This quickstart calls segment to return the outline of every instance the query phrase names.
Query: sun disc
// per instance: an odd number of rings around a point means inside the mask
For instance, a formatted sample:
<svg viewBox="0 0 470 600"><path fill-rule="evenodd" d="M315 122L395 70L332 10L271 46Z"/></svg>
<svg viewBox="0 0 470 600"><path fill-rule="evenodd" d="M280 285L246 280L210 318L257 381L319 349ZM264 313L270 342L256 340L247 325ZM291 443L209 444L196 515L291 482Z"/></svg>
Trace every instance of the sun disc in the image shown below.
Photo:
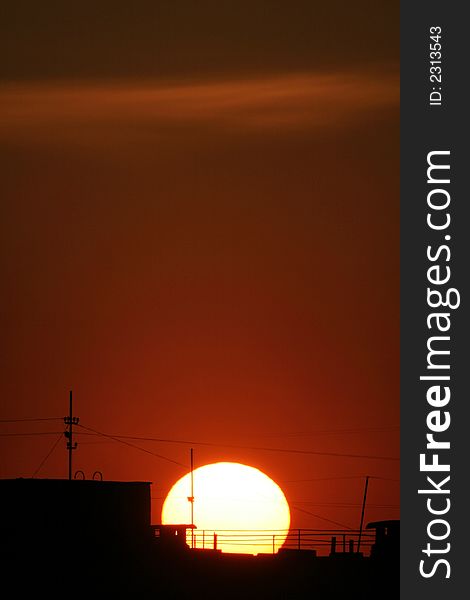
<svg viewBox="0 0 470 600"><path fill-rule="evenodd" d="M244 553L254 554L277 551L282 545L286 538L290 524L290 513L288 503L280 487L270 478L258 469L238 463L221 462L201 466L193 471L194 490L195 547L213 547L215 532L217 536L217 548L225 552ZM189 472L175 483L166 497L162 510L162 524L191 524L191 516L191 476Z"/></svg>

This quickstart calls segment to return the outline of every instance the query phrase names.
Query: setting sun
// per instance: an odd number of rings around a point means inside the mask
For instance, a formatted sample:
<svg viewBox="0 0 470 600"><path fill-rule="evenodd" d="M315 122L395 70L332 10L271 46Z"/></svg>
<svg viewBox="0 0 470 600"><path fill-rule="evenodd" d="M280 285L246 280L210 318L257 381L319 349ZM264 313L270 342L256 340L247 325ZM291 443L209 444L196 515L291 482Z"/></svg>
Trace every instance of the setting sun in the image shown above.
<svg viewBox="0 0 470 600"><path fill-rule="evenodd" d="M238 463L220 462L196 468L193 473L194 487L194 523L196 527L194 542L195 547L212 547L214 531L217 535L217 548L225 552L244 553L260 553L277 551L285 540L290 524L290 515L289 506L282 490L275 482L258 469ZM191 524L191 476L189 472L176 482L166 497L162 510L162 524Z"/></svg>

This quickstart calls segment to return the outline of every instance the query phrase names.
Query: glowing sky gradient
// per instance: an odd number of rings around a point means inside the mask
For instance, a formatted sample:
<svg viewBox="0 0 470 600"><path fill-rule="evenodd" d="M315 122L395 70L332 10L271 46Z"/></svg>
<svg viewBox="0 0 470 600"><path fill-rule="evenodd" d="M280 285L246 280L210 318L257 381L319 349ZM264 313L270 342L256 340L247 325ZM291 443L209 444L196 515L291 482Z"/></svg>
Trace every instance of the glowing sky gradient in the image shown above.
<svg viewBox="0 0 470 600"><path fill-rule="evenodd" d="M399 452L399 153L398 8L396 2L331 2L324 6L309 2L197 2L176 2L86 3L75 6L8 1L0 27L0 49L6 58L0 73L0 157L2 166L0 220L0 321L2 345L0 418L63 417L71 386L81 423L107 433L215 443L215 447L194 445L196 465L222 461L243 462L273 475L288 497L294 527L329 527L328 519L358 527L365 474L383 478L371 480L367 520L398 517L398 461L253 450L262 447L398 458ZM153 521L157 521L165 494L186 469L110 440L81 434L74 466L90 475L99 468L107 479L153 480ZM50 436L0 437L1 477L31 476L59 434ZM134 440L135 444L188 465L189 445ZM61 431L61 422L2 424L3 433ZM66 455L61 442L39 475L52 477L65 475Z"/></svg>

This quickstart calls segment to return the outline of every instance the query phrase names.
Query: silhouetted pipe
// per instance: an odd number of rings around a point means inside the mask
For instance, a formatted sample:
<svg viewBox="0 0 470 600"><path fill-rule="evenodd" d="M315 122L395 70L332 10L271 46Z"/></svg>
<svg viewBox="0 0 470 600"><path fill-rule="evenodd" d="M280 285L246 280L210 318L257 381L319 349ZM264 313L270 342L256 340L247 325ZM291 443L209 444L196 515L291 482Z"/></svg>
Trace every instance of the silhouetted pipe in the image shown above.
<svg viewBox="0 0 470 600"><path fill-rule="evenodd" d="M365 486L364 493L362 508L360 526L358 542L357 551L359 554L360 548L363 525L365 509L367 496L369 477L370 476L366 476Z"/></svg>

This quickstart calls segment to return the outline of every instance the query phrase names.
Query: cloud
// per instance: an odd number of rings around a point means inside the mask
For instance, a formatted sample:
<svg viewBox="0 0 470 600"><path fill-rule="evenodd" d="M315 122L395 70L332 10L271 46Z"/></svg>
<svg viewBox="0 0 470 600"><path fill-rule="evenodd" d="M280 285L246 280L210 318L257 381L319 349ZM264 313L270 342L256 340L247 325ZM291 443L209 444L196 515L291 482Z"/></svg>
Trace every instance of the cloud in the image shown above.
<svg viewBox="0 0 470 600"><path fill-rule="evenodd" d="M361 73L339 72L327 74L304 73L265 78L189 83L140 83L133 81L103 84L91 83L66 83L4 86L0 93L0 140L14 142L74 142L125 141L134 135L138 137L175 135L192 130L240 135L256 132L279 134L301 130L345 128L364 119L373 112L378 112L399 106L399 81L396 71L380 74L365 72Z"/></svg>

